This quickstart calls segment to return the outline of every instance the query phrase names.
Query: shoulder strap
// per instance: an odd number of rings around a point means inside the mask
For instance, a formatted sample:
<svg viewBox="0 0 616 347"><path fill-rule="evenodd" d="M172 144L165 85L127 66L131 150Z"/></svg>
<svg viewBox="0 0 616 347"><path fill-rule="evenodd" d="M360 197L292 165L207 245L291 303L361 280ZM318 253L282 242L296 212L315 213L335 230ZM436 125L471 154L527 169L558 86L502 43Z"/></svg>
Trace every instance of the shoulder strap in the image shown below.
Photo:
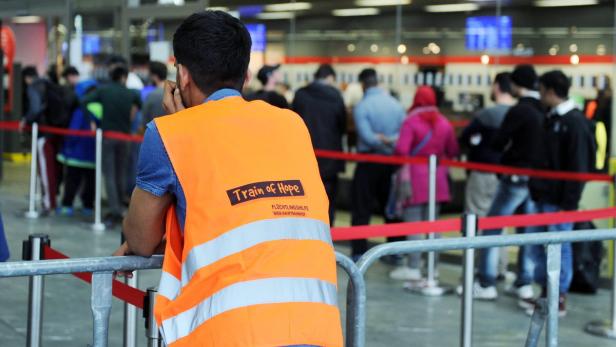
<svg viewBox="0 0 616 347"><path fill-rule="evenodd" d="M432 136L432 130L430 130L425 136L419 144L411 151L410 156L414 156L418 154L427 144L430 140Z"/></svg>

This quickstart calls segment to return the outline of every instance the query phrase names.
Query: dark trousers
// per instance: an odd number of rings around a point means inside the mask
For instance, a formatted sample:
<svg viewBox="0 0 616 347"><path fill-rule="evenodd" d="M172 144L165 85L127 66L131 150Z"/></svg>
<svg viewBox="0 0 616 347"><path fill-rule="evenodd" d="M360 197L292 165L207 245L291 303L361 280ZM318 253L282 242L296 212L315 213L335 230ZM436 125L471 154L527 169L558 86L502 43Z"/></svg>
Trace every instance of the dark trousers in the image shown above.
<svg viewBox="0 0 616 347"><path fill-rule="evenodd" d="M67 166L66 171L64 194L62 201L62 207L73 207L74 200L81 188L81 199L83 207L89 209L93 209L94 205L95 183L95 170L70 166Z"/></svg>
<svg viewBox="0 0 616 347"><path fill-rule="evenodd" d="M358 163L354 175L352 186L352 226L368 225L376 204L377 204L379 213L383 215L386 223L396 222L386 218L385 213L385 209L390 189L391 177L397 167L392 165L369 163ZM364 253L368 250L368 244L366 239L351 241L352 256L358 256ZM405 238L391 238L387 241L395 241L402 240Z"/></svg>
<svg viewBox="0 0 616 347"><path fill-rule="evenodd" d="M104 139L103 144L103 172L109 208L111 214L116 215L121 215L123 211L122 199L125 193L126 163L128 159L128 146L126 142L110 139Z"/></svg>
<svg viewBox="0 0 616 347"><path fill-rule="evenodd" d="M338 176L326 178L322 179L329 201L329 212L330 226L334 225L335 218L336 204L336 197L338 189Z"/></svg>

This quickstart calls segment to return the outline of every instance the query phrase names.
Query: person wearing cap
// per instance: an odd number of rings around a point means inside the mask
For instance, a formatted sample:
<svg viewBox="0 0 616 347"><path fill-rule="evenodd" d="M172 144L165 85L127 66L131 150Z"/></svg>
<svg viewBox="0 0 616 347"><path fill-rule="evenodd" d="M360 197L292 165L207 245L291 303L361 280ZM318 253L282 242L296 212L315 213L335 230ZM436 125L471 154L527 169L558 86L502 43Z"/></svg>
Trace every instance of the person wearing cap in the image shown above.
<svg viewBox="0 0 616 347"><path fill-rule="evenodd" d="M254 93L247 95L246 99L250 101L261 100L266 102L273 106L287 109L289 108L289 104L285 97L276 91L277 84L282 80L281 74L279 69L281 65L277 64L278 65L265 65L258 71L257 78L264 88Z"/></svg>
<svg viewBox="0 0 616 347"><path fill-rule="evenodd" d="M499 163L503 165L526 168L535 167L541 159L544 111L540 101L540 96L538 90L538 77L532 65L518 65L511 74L512 94L519 99L517 104L509 109L491 145L496 152L504 152ZM532 201L530 197L528 185L529 178L525 176L513 175L501 175L496 194L489 210L488 216L511 215L517 213L528 213L532 208ZM497 248L488 248L480 251L478 278L474 288L474 297L486 300L493 300L497 298L496 282L498 271L499 252ZM532 270L533 266L530 256L530 247L523 245L518 253L518 263L517 278L511 290L520 299L528 299L534 296L532 285ZM498 235L502 233L502 229L483 230L483 235ZM519 228L517 232L525 232L527 229Z"/></svg>

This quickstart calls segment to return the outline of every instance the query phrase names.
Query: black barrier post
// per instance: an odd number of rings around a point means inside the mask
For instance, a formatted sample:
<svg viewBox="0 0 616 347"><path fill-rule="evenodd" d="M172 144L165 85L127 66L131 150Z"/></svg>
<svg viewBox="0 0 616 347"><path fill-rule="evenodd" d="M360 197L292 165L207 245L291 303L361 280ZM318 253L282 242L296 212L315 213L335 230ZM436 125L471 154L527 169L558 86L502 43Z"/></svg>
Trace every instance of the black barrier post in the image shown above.
<svg viewBox="0 0 616 347"><path fill-rule="evenodd" d="M29 280L28 322L27 329L27 342L26 346L31 347L37 347L41 345L41 331L43 316L43 303L44 281L44 276L31 276ZM50 241L48 235L42 234L34 234L29 236L28 240L23 242L23 259L32 261L44 259L44 247L50 245Z"/></svg>

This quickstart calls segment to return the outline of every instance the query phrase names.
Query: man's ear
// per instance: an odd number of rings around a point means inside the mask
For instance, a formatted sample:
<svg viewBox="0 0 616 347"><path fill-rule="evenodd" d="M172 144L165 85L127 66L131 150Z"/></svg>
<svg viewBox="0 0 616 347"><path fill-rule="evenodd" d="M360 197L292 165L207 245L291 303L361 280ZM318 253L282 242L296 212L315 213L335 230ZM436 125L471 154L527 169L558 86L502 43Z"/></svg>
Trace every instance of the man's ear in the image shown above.
<svg viewBox="0 0 616 347"><path fill-rule="evenodd" d="M194 84L192 77L190 73L187 68L183 65L179 65L178 68L178 72L180 75L180 81L181 85L179 86L180 90L185 90L189 84Z"/></svg>

